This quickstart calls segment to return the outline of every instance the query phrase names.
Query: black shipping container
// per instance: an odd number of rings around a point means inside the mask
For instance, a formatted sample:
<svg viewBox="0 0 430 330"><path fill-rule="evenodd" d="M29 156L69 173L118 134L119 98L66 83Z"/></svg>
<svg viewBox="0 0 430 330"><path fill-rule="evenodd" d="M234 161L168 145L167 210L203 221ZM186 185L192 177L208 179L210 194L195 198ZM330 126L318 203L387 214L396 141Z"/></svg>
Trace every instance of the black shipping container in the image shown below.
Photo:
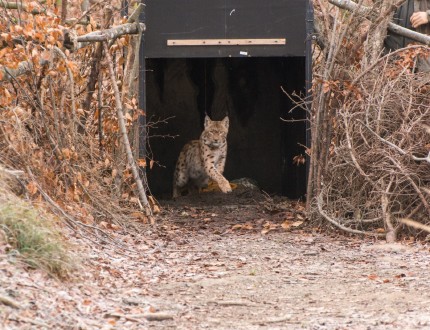
<svg viewBox="0 0 430 330"><path fill-rule="evenodd" d="M152 193L159 197L170 196L175 163L181 148L187 141L198 138L203 128L203 120L206 113L215 120L221 120L227 113L230 118L230 130L228 138L228 152L225 175L228 180L248 177L256 180L263 190L296 198L304 196L306 185L306 166L293 164L293 157L304 153L303 146L309 143L305 110L298 108L284 92L301 94L304 98L310 88L311 74L310 41L312 22L312 10L308 2L297 0L181 0L146 0L142 21L147 25L141 47L140 106L145 109L146 117L141 118L142 126L149 125L149 146L142 135L141 152L155 159L155 165L147 173ZM165 123L153 125L148 124L166 119ZM282 121L281 117L290 121Z"/></svg>

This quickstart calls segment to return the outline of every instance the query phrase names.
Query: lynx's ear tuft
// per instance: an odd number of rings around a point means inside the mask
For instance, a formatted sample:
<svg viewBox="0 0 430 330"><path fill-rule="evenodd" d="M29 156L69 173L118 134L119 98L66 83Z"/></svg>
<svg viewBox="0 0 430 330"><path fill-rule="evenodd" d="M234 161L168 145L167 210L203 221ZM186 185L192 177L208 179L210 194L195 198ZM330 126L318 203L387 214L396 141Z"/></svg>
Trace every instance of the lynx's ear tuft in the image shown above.
<svg viewBox="0 0 430 330"><path fill-rule="evenodd" d="M229 127L229 119L227 115L222 121L222 123L227 130Z"/></svg>
<svg viewBox="0 0 430 330"><path fill-rule="evenodd" d="M205 116L204 127L206 128L210 125L212 121L211 120L208 115Z"/></svg>

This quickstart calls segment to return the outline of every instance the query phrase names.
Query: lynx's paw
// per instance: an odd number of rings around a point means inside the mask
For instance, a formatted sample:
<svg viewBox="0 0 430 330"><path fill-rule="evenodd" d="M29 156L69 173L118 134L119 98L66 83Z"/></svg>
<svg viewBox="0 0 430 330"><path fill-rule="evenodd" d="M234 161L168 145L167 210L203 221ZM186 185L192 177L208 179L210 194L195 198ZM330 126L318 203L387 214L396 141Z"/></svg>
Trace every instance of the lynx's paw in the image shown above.
<svg viewBox="0 0 430 330"><path fill-rule="evenodd" d="M224 180L224 181L218 184L220 189L223 193L228 193L232 192L231 186L230 185L228 181L226 180Z"/></svg>

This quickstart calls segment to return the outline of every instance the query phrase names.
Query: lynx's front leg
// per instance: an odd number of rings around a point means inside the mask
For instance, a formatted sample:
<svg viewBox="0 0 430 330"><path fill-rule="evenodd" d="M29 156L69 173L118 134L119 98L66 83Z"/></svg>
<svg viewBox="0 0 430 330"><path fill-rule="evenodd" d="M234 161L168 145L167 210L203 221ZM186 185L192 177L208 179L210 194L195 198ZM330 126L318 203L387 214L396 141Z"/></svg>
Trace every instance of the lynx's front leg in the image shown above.
<svg viewBox="0 0 430 330"><path fill-rule="evenodd" d="M223 174L225 166L226 160L226 156L224 155L222 155L218 161L218 164L217 162L216 168L220 174Z"/></svg>
<svg viewBox="0 0 430 330"><path fill-rule="evenodd" d="M231 187L228 181L223 175L219 173L215 166L212 166L205 169L210 178L217 183L219 187L223 193L227 193L232 191Z"/></svg>
<svg viewBox="0 0 430 330"><path fill-rule="evenodd" d="M214 161L210 161L205 163L205 171L210 178L217 183L220 189L223 193L227 193L232 191L231 187L227 179L221 174L223 169L223 167L220 168L221 171L220 171L216 168L215 163Z"/></svg>
<svg viewBox="0 0 430 330"><path fill-rule="evenodd" d="M189 179L187 174L184 170L183 168L176 168L174 175L173 186L173 199L175 199L181 195L182 190L186 185Z"/></svg>

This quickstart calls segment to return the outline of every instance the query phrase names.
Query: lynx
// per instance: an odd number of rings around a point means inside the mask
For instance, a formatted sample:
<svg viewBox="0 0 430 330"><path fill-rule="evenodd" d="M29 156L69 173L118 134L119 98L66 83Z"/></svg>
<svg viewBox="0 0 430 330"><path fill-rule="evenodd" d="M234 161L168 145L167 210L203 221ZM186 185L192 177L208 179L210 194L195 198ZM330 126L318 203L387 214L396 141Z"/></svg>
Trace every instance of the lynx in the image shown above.
<svg viewBox="0 0 430 330"><path fill-rule="evenodd" d="M204 129L199 140L194 140L187 143L183 148L179 155L174 173L173 192L173 198L179 197L184 190L188 188L188 192L198 191L198 189L207 186L209 178L217 183L222 192L226 193L231 192L231 188L227 179L222 175L225 165L227 153L227 136L229 125L229 120L227 116L222 121L212 121L207 115L205 118Z"/></svg>

